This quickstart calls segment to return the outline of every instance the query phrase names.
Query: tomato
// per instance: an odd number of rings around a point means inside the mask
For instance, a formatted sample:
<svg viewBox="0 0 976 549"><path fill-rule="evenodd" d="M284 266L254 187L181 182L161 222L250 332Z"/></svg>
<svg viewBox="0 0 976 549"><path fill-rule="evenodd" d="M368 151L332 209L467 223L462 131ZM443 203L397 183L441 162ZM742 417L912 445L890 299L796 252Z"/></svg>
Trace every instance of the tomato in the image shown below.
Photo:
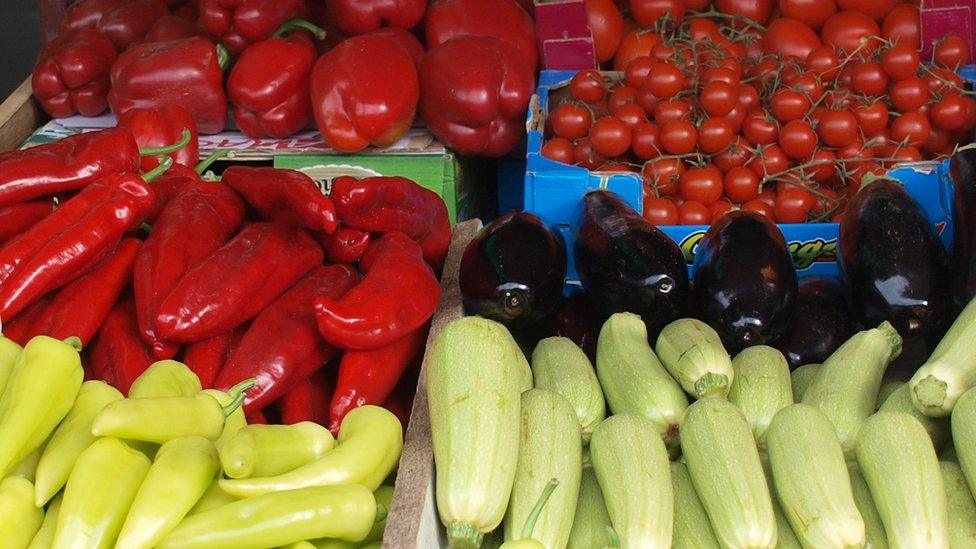
<svg viewBox="0 0 976 549"><path fill-rule="evenodd" d="M679 220L677 207L672 200L661 198L649 197L644 199L643 210L643 217L655 225L677 225Z"/></svg>
<svg viewBox="0 0 976 549"><path fill-rule="evenodd" d="M891 11L900 0L836 0L841 10L848 10L864 14L879 22L883 20Z"/></svg>
<svg viewBox="0 0 976 549"><path fill-rule="evenodd" d="M776 142L779 134L779 128L775 120L767 113L761 109L757 109L748 113L743 123L742 131L744 135L751 143L759 145L768 145Z"/></svg>
<svg viewBox="0 0 976 549"><path fill-rule="evenodd" d="M754 199L743 204L739 209L743 211L752 211L760 214L775 222L775 213L773 207L762 200Z"/></svg>
<svg viewBox="0 0 976 549"><path fill-rule="evenodd" d="M592 33L597 61L601 63L608 61L613 58L621 41L623 32L623 19L619 10L612 0L585 0L585 7L587 14L588 25Z"/></svg>
<svg viewBox="0 0 976 549"><path fill-rule="evenodd" d="M724 192L726 197L734 203L739 204L747 202L754 199L758 196L760 179L751 169L743 166L736 166L725 172L723 183Z"/></svg>
<svg viewBox="0 0 976 549"><path fill-rule="evenodd" d="M929 96L929 90L927 85L921 78L915 77L910 77L893 83L889 90L889 98L894 108L900 112L916 111L928 102Z"/></svg>
<svg viewBox="0 0 976 549"><path fill-rule="evenodd" d="M718 67L711 67L704 69L700 77L701 83L706 84L717 81L725 82L734 86L738 85L741 78L740 73L729 67L720 66Z"/></svg>
<svg viewBox="0 0 976 549"><path fill-rule="evenodd" d="M806 115L811 106L810 100L803 94L797 91L788 89L781 89L773 94L770 100L771 111L774 117L781 122L786 122L801 118Z"/></svg>
<svg viewBox="0 0 976 549"><path fill-rule="evenodd" d="M714 41L719 35L719 26L714 20L699 17L688 20L688 30L692 41L701 41L705 40Z"/></svg>
<svg viewBox="0 0 976 549"><path fill-rule="evenodd" d="M931 69L927 75L923 78L932 92L938 94L948 93L958 91L964 87L964 82L959 75L950 70L939 67L936 67Z"/></svg>
<svg viewBox="0 0 976 549"><path fill-rule="evenodd" d="M769 54L778 55L787 59L791 58L801 60L805 60L812 51L822 46L821 40L809 26L799 20L788 17L774 19L770 24L763 42L765 51Z"/></svg>
<svg viewBox="0 0 976 549"><path fill-rule="evenodd" d="M646 87L657 97L661 99L671 98L683 89L685 81L685 77L681 70L673 64L668 62L657 62L650 69L646 79Z"/></svg>
<svg viewBox="0 0 976 549"><path fill-rule="evenodd" d="M788 86L805 94L811 101L816 102L824 95L825 91L824 87L819 78L814 72L805 72L796 76L790 78L787 82Z"/></svg>
<svg viewBox="0 0 976 549"><path fill-rule="evenodd" d="M929 113L929 118L933 126L944 130L951 131L957 130L963 127L967 120L967 105L963 98L958 94L948 94L940 100L931 105Z"/></svg>
<svg viewBox="0 0 976 549"><path fill-rule="evenodd" d="M738 91L734 85L721 81L713 81L704 85L699 95L699 101L702 108L709 116L723 116L729 113L736 105L738 98Z"/></svg>
<svg viewBox="0 0 976 549"><path fill-rule="evenodd" d="M747 161L751 158L751 152L747 146L747 142L740 138L736 138L730 146L725 150L715 155L712 160L716 167L726 173L733 168L745 165Z"/></svg>
<svg viewBox="0 0 976 549"><path fill-rule="evenodd" d="M775 205L776 194L773 187L768 186L759 193L758 199L766 203L771 207Z"/></svg>
<svg viewBox="0 0 976 549"><path fill-rule="evenodd" d="M594 171L607 172L616 172L625 173L633 172L632 167L627 164L619 162L606 162Z"/></svg>
<svg viewBox="0 0 976 549"><path fill-rule="evenodd" d="M685 165L680 159L672 158L664 158L647 162L642 169L642 175L646 184L655 189L657 196L674 196L678 194L678 182L685 169Z"/></svg>
<svg viewBox="0 0 976 549"><path fill-rule="evenodd" d="M729 147L733 142L735 138L735 133L731 127L723 117L712 117L704 120L700 125L698 132L698 145L703 152L710 154L716 153Z"/></svg>
<svg viewBox="0 0 976 549"><path fill-rule="evenodd" d="M704 11L712 4L712 0L684 0L684 4L687 9L691 11Z"/></svg>
<svg viewBox="0 0 976 549"><path fill-rule="evenodd" d="M899 147L891 153L891 157L894 158L896 163L907 162L917 162L922 160L921 152L916 147L910 146L903 147Z"/></svg>
<svg viewBox="0 0 976 549"><path fill-rule="evenodd" d="M774 215L778 223L802 223L806 221L811 210L814 206L814 201L813 197L809 191L803 188L790 184L780 184L776 191L776 199L774 207Z"/></svg>
<svg viewBox="0 0 976 549"><path fill-rule="evenodd" d="M551 160L568 164L574 164L574 146L570 141L561 137L554 137L549 140L542 146L541 151L542 156Z"/></svg>
<svg viewBox="0 0 976 549"><path fill-rule="evenodd" d="M684 154L692 152L695 148L697 143L697 132L694 125L690 122L682 119L666 121L661 127L661 132L660 139L662 148L667 152L671 154Z"/></svg>
<svg viewBox="0 0 976 549"><path fill-rule="evenodd" d="M932 128L929 137L926 142L922 147L922 150L929 153L938 153L951 144L951 136L950 132L937 128Z"/></svg>
<svg viewBox="0 0 976 549"><path fill-rule="evenodd" d="M622 155L630 148L631 140L631 127L618 117L606 116L595 121L590 130L589 136L592 142L593 149L602 156L610 158Z"/></svg>
<svg viewBox="0 0 976 549"><path fill-rule="evenodd" d="M570 82L570 87L571 95L576 99L591 104L595 104L605 97L606 93L606 87L602 76L597 70L583 70L574 75Z"/></svg>
<svg viewBox="0 0 976 549"><path fill-rule="evenodd" d="M707 206L711 215L710 219L710 223L714 223L720 219L726 214L733 210L733 205L727 200L719 200Z"/></svg>
<svg viewBox="0 0 976 549"><path fill-rule="evenodd" d="M878 96L884 93L887 87L889 78L878 62L865 62L857 65L852 69L851 76L851 88L854 92L872 96Z"/></svg>
<svg viewBox="0 0 976 549"><path fill-rule="evenodd" d="M636 95L634 98L635 102L643 108L649 114L654 113L660 100L647 88L642 88L636 91Z"/></svg>
<svg viewBox="0 0 976 549"><path fill-rule="evenodd" d="M679 193L687 201L694 201L699 202L707 206L720 199L723 191L723 173L713 165L709 164L703 167L688 168L681 176L679 182Z"/></svg>
<svg viewBox="0 0 976 549"><path fill-rule="evenodd" d="M679 224L684 225L706 225L710 223L711 219L711 213L707 206L695 201L686 201L678 207L678 212Z"/></svg>
<svg viewBox="0 0 976 549"><path fill-rule="evenodd" d="M552 110L549 116L549 120L552 125L554 135L573 141L580 138L586 136L592 123L592 117L590 111L584 107L570 103L564 103Z"/></svg>
<svg viewBox="0 0 976 549"><path fill-rule="evenodd" d="M579 165L587 169L595 169L604 163L606 159L594 150L589 136L576 141L574 148L574 163Z"/></svg>
<svg viewBox="0 0 976 549"><path fill-rule="evenodd" d="M933 62L938 66L948 69L955 70L959 67L968 63L970 55L969 46L965 40L954 34L950 34L941 39L935 46L933 56Z"/></svg>
<svg viewBox="0 0 976 549"><path fill-rule="evenodd" d="M902 3L894 7L884 19L881 36L885 39L895 43L905 45L915 50L919 50L921 45L920 30L920 15L918 5L911 3Z"/></svg>
<svg viewBox="0 0 976 549"><path fill-rule="evenodd" d="M834 152L828 149L820 149L814 153L810 159L811 163L816 162L817 164L807 169L805 173L815 181L822 183L828 182L837 174L836 155Z"/></svg>
<svg viewBox="0 0 976 549"><path fill-rule="evenodd" d="M772 12L772 0L715 0L715 7L722 13L733 15L743 16L756 22L762 25L766 24Z"/></svg>
<svg viewBox="0 0 976 549"><path fill-rule="evenodd" d="M611 111L626 104L631 104L635 103L638 92L635 88L627 85L622 85L613 89L610 95L607 104L608 109Z"/></svg>
<svg viewBox="0 0 976 549"><path fill-rule="evenodd" d="M746 164L754 173L762 179L766 176L781 173L789 168L789 160L783 150L776 144L764 147L758 155Z"/></svg>
<svg viewBox="0 0 976 549"><path fill-rule="evenodd" d="M829 188L822 187L817 190L818 195L814 197L814 204L810 212L816 216L822 216L828 214L840 206L840 194Z"/></svg>
<svg viewBox="0 0 976 549"><path fill-rule="evenodd" d="M827 19L837 11L837 6L834 0L779 0L779 7L784 16L798 20L814 30L819 30Z"/></svg>
<svg viewBox="0 0 976 549"><path fill-rule="evenodd" d="M654 111L654 119L659 124L663 124L671 120L690 118L691 112L691 105L687 100L681 99L670 99L659 102Z"/></svg>
<svg viewBox="0 0 976 549"><path fill-rule="evenodd" d="M810 52L805 61L805 68L823 78L828 79L834 78L837 74L840 61L832 46L822 46Z"/></svg>
<svg viewBox="0 0 976 549"><path fill-rule="evenodd" d="M660 156L660 128L656 124L649 122L643 122L632 128L632 140L631 147L634 154L640 159L646 161Z"/></svg>
<svg viewBox="0 0 976 549"><path fill-rule="evenodd" d="M821 37L824 44L832 46L838 50L850 53L856 50L861 44L862 38L869 42L859 51L866 54L876 49L879 43L870 37L881 35L881 31L876 22L870 17L862 13L853 11L840 11L832 16L825 22L821 31Z"/></svg>
<svg viewBox="0 0 976 549"><path fill-rule="evenodd" d="M630 10L632 16L640 26L647 28L652 27L656 21L666 14L669 14L670 21L674 23L679 23L683 20L685 12L685 6L682 0L630 0Z"/></svg>
<svg viewBox="0 0 976 549"><path fill-rule="evenodd" d="M883 53L881 58L883 71L894 80L899 80L913 76L917 74L920 64L920 56L918 51L905 44L897 44Z"/></svg>
<svg viewBox="0 0 976 549"><path fill-rule="evenodd" d="M919 147L923 145L927 142L931 130L931 126L927 116L918 111L912 111L904 113L893 121L890 128L891 134L891 138L898 143L905 143L911 146Z"/></svg>
<svg viewBox="0 0 976 549"><path fill-rule="evenodd" d="M625 81L627 85L636 89L644 86L647 82L648 75L652 67L657 61L649 56L642 56L634 59L628 64L625 70Z"/></svg>
<svg viewBox="0 0 976 549"><path fill-rule="evenodd" d="M821 139L827 146L834 147L843 147L853 142L858 139L858 129L859 129L857 117L850 110L827 110L821 117L817 127L817 131Z"/></svg>
<svg viewBox="0 0 976 549"><path fill-rule="evenodd" d="M787 156L792 159L797 160L809 158L816 150L818 143L818 139L817 135L808 123L802 120L792 120L784 125L780 132L778 141L779 145Z"/></svg>
<svg viewBox="0 0 976 549"><path fill-rule="evenodd" d="M614 70L621 71L625 70L631 60L643 56L649 56L654 46L660 43L660 36L654 32L643 30L634 30L625 34L622 39L614 57Z"/></svg>
<svg viewBox="0 0 976 549"><path fill-rule="evenodd" d="M747 113L759 107L761 102L758 91L750 85L745 83L738 84L738 91L737 104Z"/></svg>
<svg viewBox="0 0 976 549"><path fill-rule="evenodd" d="M611 115L625 122L630 128L634 128L639 124L647 121L647 114L640 106L634 103L628 103L617 108L611 111Z"/></svg>
<svg viewBox="0 0 976 549"><path fill-rule="evenodd" d="M654 46L650 54L651 57L658 61L665 62L672 60L676 57L676 52L671 46L664 42L660 42Z"/></svg>
<svg viewBox="0 0 976 549"><path fill-rule="evenodd" d="M976 100L969 96L963 96L962 98L965 108L965 115L962 127L963 130L972 130L976 125Z"/></svg>

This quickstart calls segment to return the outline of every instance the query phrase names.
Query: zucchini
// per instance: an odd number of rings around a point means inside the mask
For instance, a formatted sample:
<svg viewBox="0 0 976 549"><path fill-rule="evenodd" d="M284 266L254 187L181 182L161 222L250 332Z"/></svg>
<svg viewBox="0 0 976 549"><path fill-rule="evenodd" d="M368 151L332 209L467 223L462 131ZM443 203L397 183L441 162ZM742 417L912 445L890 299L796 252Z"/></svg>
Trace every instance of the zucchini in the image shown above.
<svg viewBox="0 0 976 549"><path fill-rule="evenodd" d="M811 405L795 404L782 409L773 419L767 432L767 447L776 495L793 530L803 546L813 548L832 548L863 547L865 543L865 527L854 501L844 455L832 424L824 414Z"/></svg>
<svg viewBox="0 0 976 549"><path fill-rule="evenodd" d="M579 493L572 528L566 549L591 549L604 546L606 540L606 528L611 526L611 521L604 501L604 497L595 474L591 468L583 468Z"/></svg>
<svg viewBox="0 0 976 549"><path fill-rule="evenodd" d="M948 524L945 489L936 454L928 435L920 423L908 414L897 412L879 412L868 419L864 424L856 444L857 462L871 493L885 528L890 546L897 548L948 548Z"/></svg>
<svg viewBox="0 0 976 549"><path fill-rule="evenodd" d="M945 443L939 453L939 457L940 461L949 461L959 463L959 459L952 439L951 438Z"/></svg>
<svg viewBox="0 0 976 549"><path fill-rule="evenodd" d="M970 389L957 402L951 416L951 430L957 459L964 473L972 493L976 493L976 389Z"/></svg>
<svg viewBox="0 0 976 549"><path fill-rule="evenodd" d="M526 363L523 353L505 327L499 323L479 317L465 317L449 323L434 337L428 357L428 401L436 476L436 500L440 517L448 531L448 536L453 547L479 547L484 534L495 529L504 517L515 476L519 448L521 399Z"/></svg>
<svg viewBox="0 0 976 549"><path fill-rule="evenodd" d="M674 498L673 549L718 549L719 546L710 522L694 487L686 465L679 462L671 462L670 467L671 479Z"/></svg>
<svg viewBox="0 0 976 549"><path fill-rule="evenodd" d="M606 416L606 406L604 396L592 364L580 347L571 340L563 337L551 337L539 341L532 354L532 369L535 387L553 391L561 395L573 406L581 427L583 444L588 444L592 431Z"/></svg>
<svg viewBox="0 0 976 549"><path fill-rule="evenodd" d="M907 386L907 382L902 381L892 380L883 383L880 388L876 402L875 411L880 410L886 400L903 386ZM905 393L909 395L909 401L911 402L910 393Z"/></svg>
<svg viewBox="0 0 976 549"><path fill-rule="evenodd" d="M856 462L848 462L848 471L854 500L865 526L866 547L873 549L887 549L888 545L886 532L878 511L866 482L861 474Z"/></svg>
<svg viewBox="0 0 976 549"><path fill-rule="evenodd" d="M777 542L775 547L778 549L802 549L802 546L785 515L780 504L777 500L775 494L771 492L771 501L777 525ZM771 486L772 481L768 480Z"/></svg>
<svg viewBox="0 0 976 549"><path fill-rule="evenodd" d="M682 417L688 405L688 399L681 387L665 369L647 342L646 326L639 316L627 312L613 314L603 325L598 339L596 363L597 374L610 409L615 414L635 414L650 420L668 448L677 447Z"/></svg>
<svg viewBox="0 0 976 549"><path fill-rule="evenodd" d="M691 318L677 319L664 327L658 337L655 346L655 352L667 370L687 393L699 399L708 396L727 396L734 379L734 373L731 360L717 332L709 325L697 319Z"/></svg>
<svg viewBox="0 0 976 549"><path fill-rule="evenodd" d="M874 411L882 377L889 363L901 353L901 337L891 324L885 321L878 328L861 331L853 336L826 359L820 371L804 394L802 402L819 408L831 421L837 431L842 447L847 455L853 451L861 426Z"/></svg>
<svg viewBox="0 0 976 549"><path fill-rule="evenodd" d="M939 418L929 417L916 409L913 404L910 393L910 388L907 383L901 383L880 406L880 411L894 411L907 413L917 419L925 429L932 441L934 447L938 452L948 439L950 427L948 418Z"/></svg>
<svg viewBox="0 0 976 549"><path fill-rule="evenodd" d="M750 427L741 411L725 399L711 397L694 402L686 411L681 437L681 447L695 488L707 513L719 543L725 547L773 547L777 540L777 527L765 475Z"/></svg>
<svg viewBox="0 0 976 549"><path fill-rule="evenodd" d="M795 402L800 402L816 376L822 368L822 364L808 364L799 367L791 372L791 383Z"/></svg>
<svg viewBox="0 0 976 549"><path fill-rule="evenodd" d="M957 463L943 461L939 463L946 489L949 532L949 546L953 549L971 549L976 548L976 503L967 485L966 480L960 467Z"/></svg>
<svg viewBox="0 0 976 549"><path fill-rule="evenodd" d="M628 414L619 414L608 418L594 431L590 446L593 468L603 493L609 515L622 549L649 549L670 547L672 539L673 511L673 495L669 469L668 453L653 424L644 417Z"/></svg>
<svg viewBox="0 0 976 549"><path fill-rule="evenodd" d="M766 346L755 346L746 349L739 353L732 362L735 378L727 398L742 411L750 426L760 451L765 451L766 432L773 417L780 410L794 403L789 366L783 354L776 349Z"/></svg>
<svg viewBox="0 0 976 549"><path fill-rule="evenodd" d="M913 402L920 411L929 416L936 417L949 416L960 397L976 384L976 299L972 299L952 324L924 365L917 370L909 382Z"/></svg>
<svg viewBox="0 0 976 549"><path fill-rule="evenodd" d="M528 523L536 505L551 479L556 479L558 484L548 504L544 506L535 521L530 537L548 547L566 547L577 503L582 467L582 446L579 422L571 404L557 393L543 389L533 389L521 394L521 430L518 459L514 483L504 523L505 541L524 539L522 527Z"/></svg>

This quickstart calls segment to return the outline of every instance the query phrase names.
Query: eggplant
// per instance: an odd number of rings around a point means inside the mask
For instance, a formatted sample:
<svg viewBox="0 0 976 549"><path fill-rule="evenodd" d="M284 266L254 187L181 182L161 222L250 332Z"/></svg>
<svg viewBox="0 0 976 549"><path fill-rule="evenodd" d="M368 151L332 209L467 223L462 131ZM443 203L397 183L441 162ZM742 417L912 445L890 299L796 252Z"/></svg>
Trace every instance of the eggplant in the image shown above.
<svg viewBox="0 0 976 549"><path fill-rule="evenodd" d="M794 310L785 333L776 342L775 347L783 353L789 364L791 371L805 364L821 364L842 344L858 331L858 326L852 315L840 281L833 277L807 277L800 279Z"/></svg>
<svg viewBox="0 0 976 549"><path fill-rule="evenodd" d="M689 285L687 266L682 252L676 243L612 192L604 190L596 190L588 193L582 199L583 213L574 244L576 269L583 287L601 318L601 322L614 313L625 311L641 315L647 326L651 342L664 326L681 316L685 309Z"/></svg>
<svg viewBox="0 0 976 549"><path fill-rule="evenodd" d="M479 315L499 322L512 329L529 328L549 315L555 308L561 296L567 268L567 252L565 242L561 234L551 229L536 215L524 212L513 212L498 218L486 227L469 243L461 259L459 276L460 288L465 309L469 315Z"/></svg>
<svg viewBox="0 0 976 549"><path fill-rule="evenodd" d="M853 311L858 320L868 326L876 326L887 319L903 337L903 355L923 358L943 334L950 307L950 274L949 257L935 230L913 198L896 181L881 179L864 186L851 201L841 222L838 246L838 261L842 277L850 295Z"/></svg>
<svg viewBox="0 0 976 549"><path fill-rule="evenodd" d="M954 210L955 226L952 259L954 312L959 313L976 295L976 150L968 149L956 152L951 159L949 171L954 190Z"/></svg>
<svg viewBox="0 0 976 549"><path fill-rule="evenodd" d="M535 328L527 331L518 331L513 334L519 342L521 337L525 337L529 356L537 343L543 339L556 336L568 338L581 348L591 361L595 361L597 341L602 324L600 316L594 309L591 301L584 292L575 292L570 296L561 298L553 312L537 324Z"/></svg>
<svg viewBox="0 0 976 549"><path fill-rule="evenodd" d="M797 289L797 276L784 237L778 228L764 216L751 211L736 211L725 215L710 227L699 244L694 263L695 271L693 299L695 310L699 317L718 332L729 351L734 354L749 346L770 344L783 334L794 311Z"/></svg>

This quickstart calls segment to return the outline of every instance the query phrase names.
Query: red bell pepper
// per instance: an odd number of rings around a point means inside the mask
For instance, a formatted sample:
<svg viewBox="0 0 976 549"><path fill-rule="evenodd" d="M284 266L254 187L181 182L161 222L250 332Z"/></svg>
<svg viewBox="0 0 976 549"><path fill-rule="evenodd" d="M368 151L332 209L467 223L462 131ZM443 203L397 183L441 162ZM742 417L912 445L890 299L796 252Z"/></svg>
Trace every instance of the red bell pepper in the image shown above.
<svg viewBox="0 0 976 549"><path fill-rule="evenodd" d="M404 29L393 27L385 27L369 33L372 36L379 36L384 38L397 44L407 52L413 59L418 69L426 53L423 44L412 34Z"/></svg>
<svg viewBox="0 0 976 549"><path fill-rule="evenodd" d="M391 344L423 326L432 316L440 299L441 288L430 267L424 262L420 247L405 234L398 232L389 232L371 244L361 259L360 264L365 276L362 282L340 299L320 297L315 300L314 307L320 334L326 341L337 347L344 349L373 350Z"/></svg>
<svg viewBox="0 0 976 549"><path fill-rule="evenodd" d="M258 315L223 368L216 382L218 388L227 389L248 378L255 378L258 384L247 392L244 410L260 410L275 400L302 380L315 372L336 355L337 350L319 337L314 313L309 305L317 298L339 299L359 282L359 275L353 268L346 266L319 266L312 270L293 287Z"/></svg>
<svg viewBox="0 0 976 549"><path fill-rule="evenodd" d="M304 0L201 0L198 22L204 29L221 42L232 52L241 52L251 43L266 39L287 21L294 19L307 19L307 10Z"/></svg>
<svg viewBox="0 0 976 549"><path fill-rule="evenodd" d="M244 227L233 239L186 273L160 304L156 321L157 337L176 342L196 342L224 333L255 317L309 271L323 261L323 253L319 245L303 231L274 223L254 223Z"/></svg>
<svg viewBox="0 0 976 549"><path fill-rule="evenodd" d="M338 378L329 409L329 430L337 433L342 420L348 412L357 407L365 405L380 405L390 397L407 366L422 353L427 337L428 330L424 327L384 347L367 351L350 350L345 352L339 365Z"/></svg>
<svg viewBox="0 0 976 549"><path fill-rule="evenodd" d="M130 0L78 0L70 5L65 11L60 26L60 31L62 34L68 31L83 28L96 29L100 21L105 14L127 3Z"/></svg>
<svg viewBox="0 0 976 549"><path fill-rule="evenodd" d="M131 133L126 130L114 128L80 134L28 149L0 154L0 207L19 203L52 194L80 189L95 181L110 175L137 171L141 162L138 147Z"/></svg>
<svg viewBox="0 0 976 549"><path fill-rule="evenodd" d="M395 27L405 29L411 29L419 24L423 18L427 2L426 0L326 0L328 11L338 29L348 35L356 35L365 34L383 27Z"/></svg>
<svg viewBox="0 0 976 549"><path fill-rule="evenodd" d="M185 107L195 121L201 134L218 133L224 129L227 116L226 97L223 88L223 68L227 62L226 52L216 47L207 38L195 37L177 41L141 44L134 46L119 56L112 68L111 75L111 90L108 97L110 106L117 116L133 108L159 108L168 103Z"/></svg>
<svg viewBox="0 0 976 549"><path fill-rule="evenodd" d="M169 14L156 21L146 34L143 40L145 42L157 42L179 40L194 37L207 37L206 32L193 20L171 14Z"/></svg>
<svg viewBox="0 0 976 549"><path fill-rule="evenodd" d="M163 209L134 265L133 283L139 331L144 342L150 345L156 358L172 358L176 346L168 344L157 335L156 321L161 303L186 273L226 243L240 226L244 217L244 203L232 189L221 183L199 181L188 183Z"/></svg>
<svg viewBox="0 0 976 549"><path fill-rule="evenodd" d="M520 51L494 37L460 36L431 50L422 63L420 74L422 94L420 109L432 132L448 146L463 154L499 157L511 151L525 135L524 117L534 88L534 72L520 57Z"/></svg>
<svg viewBox="0 0 976 549"><path fill-rule="evenodd" d="M384 147L394 144L410 129L415 117L419 95L417 67L411 54L400 41L381 34L368 34L346 40L319 58L312 71L312 109L318 128L330 146L342 152L358 152L370 146Z"/></svg>
<svg viewBox="0 0 976 549"><path fill-rule="evenodd" d="M0 207L0 245L25 232L38 222L54 211L54 203L50 200L38 200L4 207Z"/></svg>
<svg viewBox="0 0 976 549"><path fill-rule="evenodd" d="M440 273L451 241L452 229L445 203L438 195L408 179L400 177L372 177L359 180L344 175L333 181L330 195L343 224L358 230L379 233L394 231L403 232L421 245L425 258L435 271Z"/></svg>
<svg viewBox="0 0 976 549"><path fill-rule="evenodd" d="M301 381L281 397L280 401L281 423L289 425L307 421L316 423L324 426L328 424L328 410L330 398L330 385L323 369Z"/></svg>
<svg viewBox="0 0 976 549"><path fill-rule="evenodd" d="M110 39L118 51L124 51L134 44L142 40L157 20L169 15L168 7L160 0L130 0L108 11L100 18L96 29Z"/></svg>
<svg viewBox="0 0 976 549"><path fill-rule="evenodd" d="M303 21L295 21L284 24L271 38L248 46L241 55L230 73L227 84L227 90L234 109L234 119L241 131L252 137L286 137L304 128L311 119L311 106L309 94L312 65L318 56L315 45L308 31L312 32L317 40L322 40L326 35L320 28Z"/></svg>
<svg viewBox="0 0 976 549"><path fill-rule="evenodd" d="M187 346L182 360L199 378L203 388L213 388L220 372L224 365L233 353L246 331L246 325L242 325L227 333Z"/></svg>
<svg viewBox="0 0 976 549"><path fill-rule="evenodd" d="M32 90L45 112L56 118L67 117L79 113L85 116L95 116L108 109L109 73L117 54L113 43L102 34L88 27L65 31L42 48L32 74Z"/></svg>
<svg viewBox="0 0 976 549"><path fill-rule="evenodd" d="M371 240L371 233L347 227L340 227L334 234L322 233L318 236L325 252L326 260L331 263L340 264L352 264L360 258L368 246Z"/></svg>
<svg viewBox="0 0 976 549"><path fill-rule="evenodd" d="M168 104L155 109L134 108L126 111L119 116L118 127L128 129L133 135L140 148L153 147L165 147L181 141L185 131L189 131L189 139L185 146L168 155L175 163L188 167L193 167L199 162L199 140L196 124L186 109L178 105ZM143 156L141 160L141 171L148 171L159 165L159 156Z"/></svg>
<svg viewBox="0 0 976 549"><path fill-rule="evenodd" d="M128 238L123 240L102 260L86 274L70 283L57 292L53 299L33 324L30 337L43 334L58 339L78 336L84 345L89 344L131 278L133 263L142 243L139 239Z"/></svg>
<svg viewBox="0 0 976 549"><path fill-rule="evenodd" d="M293 227L334 233L338 226L336 211L331 199L320 191L315 182L303 172L296 170L265 168L252 168L241 166L231 166L223 172L221 180L242 195L247 202L265 219Z"/></svg>
<svg viewBox="0 0 976 549"><path fill-rule="evenodd" d="M127 395L132 383L154 362L149 351L138 336L134 314L134 306L131 300L123 299L116 304L105 319L89 350L90 367L93 378L106 381Z"/></svg>
<svg viewBox="0 0 976 549"><path fill-rule="evenodd" d="M518 51L517 59L529 65L528 69L534 73L538 62L538 49L534 23L531 16L515 0L435 0L429 7L425 23L425 33L427 49L431 50L457 36L485 36L497 38L516 47Z"/></svg>
<svg viewBox="0 0 976 549"><path fill-rule="evenodd" d="M2 323L2 335L7 338L21 345L25 345L29 339L34 323L39 319L53 299L53 295L49 294L36 301L16 316L9 320L4 319Z"/></svg>

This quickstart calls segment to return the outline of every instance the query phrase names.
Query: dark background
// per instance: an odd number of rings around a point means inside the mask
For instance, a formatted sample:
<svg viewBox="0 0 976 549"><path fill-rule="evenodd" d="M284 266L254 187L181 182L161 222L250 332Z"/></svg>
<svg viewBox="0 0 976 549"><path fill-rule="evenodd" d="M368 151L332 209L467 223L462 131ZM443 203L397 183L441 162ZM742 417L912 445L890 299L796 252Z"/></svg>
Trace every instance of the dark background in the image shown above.
<svg viewBox="0 0 976 549"><path fill-rule="evenodd" d="M27 78L34 64L40 43L38 0L0 0L0 51L0 102Z"/></svg>

